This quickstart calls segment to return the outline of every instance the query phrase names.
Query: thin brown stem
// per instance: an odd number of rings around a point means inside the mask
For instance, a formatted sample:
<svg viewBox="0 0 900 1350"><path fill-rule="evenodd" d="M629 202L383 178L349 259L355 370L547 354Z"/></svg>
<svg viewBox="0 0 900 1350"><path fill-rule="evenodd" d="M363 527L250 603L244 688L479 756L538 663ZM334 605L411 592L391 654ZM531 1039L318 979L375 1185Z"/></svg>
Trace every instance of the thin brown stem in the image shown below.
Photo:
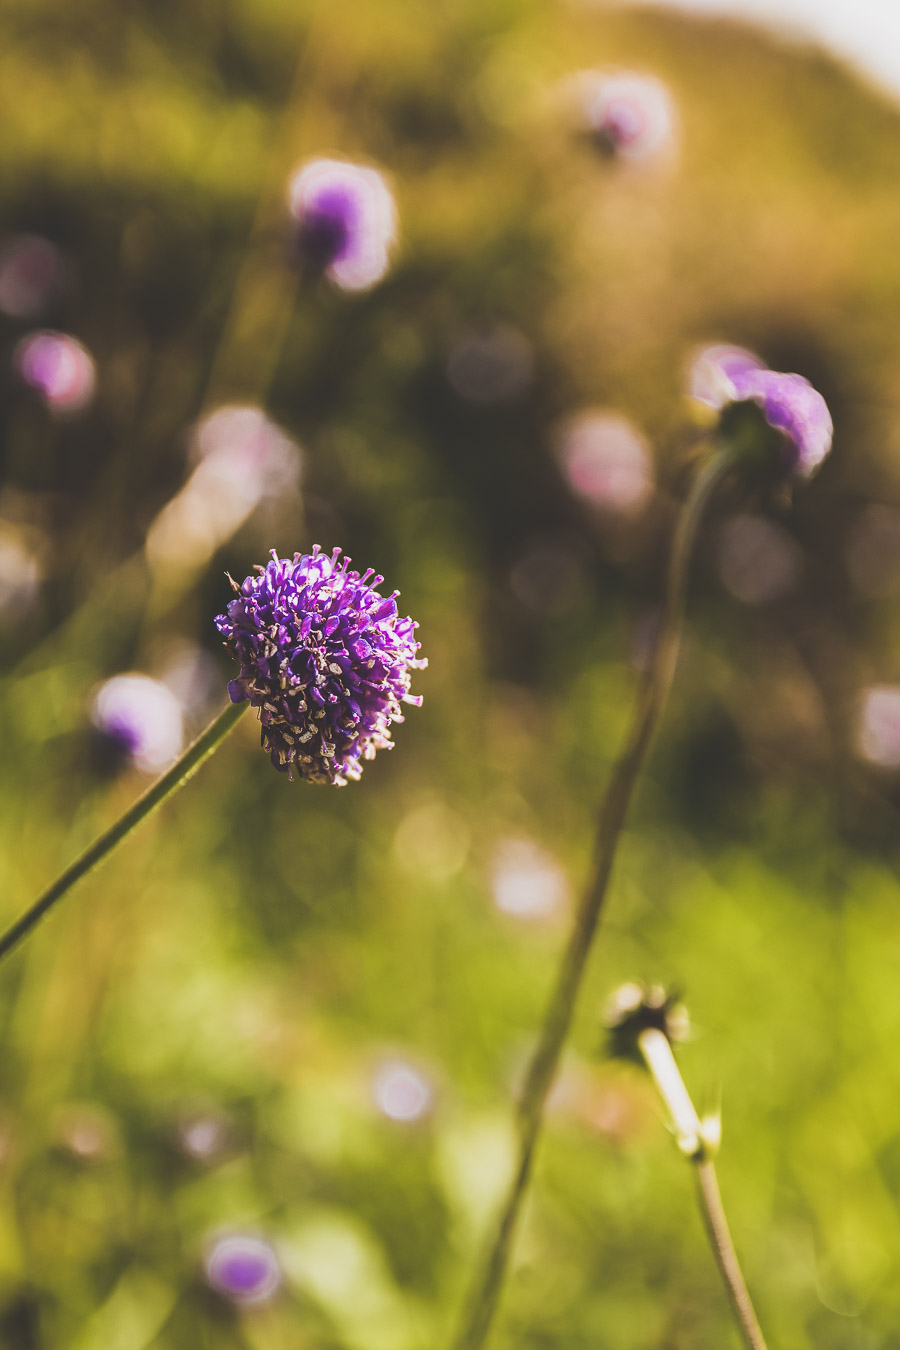
<svg viewBox="0 0 900 1350"><path fill-rule="evenodd" d="M736 1321L748 1350L766 1350L766 1346L738 1260L727 1222L714 1164L709 1157L694 1161L698 1195L705 1224L718 1267L726 1287Z"/></svg>
<svg viewBox="0 0 900 1350"><path fill-rule="evenodd" d="M708 1127L704 1138L704 1128L683 1079L667 1035L657 1027L647 1027L637 1036L637 1047L665 1106L680 1150L694 1167L703 1218L716 1261L727 1290L737 1325L749 1350L767 1350L740 1267L728 1226L713 1161Z"/></svg>
<svg viewBox="0 0 900 1350"><path fill-rule="evenodd" d="M615 766L600 812L591 874L562 957L536 1049L529 1064L517 1114L518 1152L515 1172L502 1207L495 1232L473 1288L455 1346L456 1350L480 1350L488 1335L498 1304L524 1196L527 1190L546 1103L575 1010L589 953L604 905L619 840L635 786L670 690L677 659L688 573L696 532L710 498L732 464L727 448L710 459L699 471L679 516L671 548L663 613L655 649L641 682L631 729L622 755Z"/></svg>

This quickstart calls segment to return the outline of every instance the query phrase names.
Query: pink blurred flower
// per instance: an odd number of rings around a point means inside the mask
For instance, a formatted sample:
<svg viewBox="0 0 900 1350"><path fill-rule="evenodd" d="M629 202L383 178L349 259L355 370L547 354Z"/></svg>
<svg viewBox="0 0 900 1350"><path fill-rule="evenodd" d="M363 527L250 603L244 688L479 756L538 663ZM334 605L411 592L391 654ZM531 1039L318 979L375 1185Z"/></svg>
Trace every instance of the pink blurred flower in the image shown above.
<svg viewBox="0 0 900 1350"><path fill-rule="evenodd" d="M557 452L564 475L573 491L593 507L613 515L634 516L645 506L654 490L654 475L652 459L646 438L628 419L617 413L600 410L588 410L571 419L563 428L558 438Z"/></svg>
<svg viewBox="0 0 900 1350"><path fill-rule="evenodd" d="M373 169L331 159L318 159L308 163L295 174L289 184L290 210L297 223L297 244L302 256L310 265L321 268L339 288L350 291L368 289L385 275L397 232L396 213L393 197L382 175Z"/></svg>
<svg viewBox="0 0 900 1350"><path fill-rule="evenodd" d="M553 918L565 910L570 901L570 889L566 875L555 859L530 839L509 837L500 840L495 849L491 871L491 887L494 904L504 914L523 921L540 921Z"/></svg>
<svg viewBox="0 0 900 1350"><path fill-rule="evenodd" d="M653 159L671 147L675 138L675 118L671 96L663 83L651 75L628 71L586 71L576 77L583 117L592 136L602 147L622 160L637 162Z"/></svg>
<svg viewBox="0 0 900 1350"><path fill-rule="evenodd" d="M14 353L14 365L23 381L38 393L53 412L64 414L79 411L89 403L94 393L96 378L94 361L82 344L69 335L47 330L34 333L24 338L17 346Z"/></svg>
<svg viewBox="0 0 900 1350"><path fill-rule="evenodd" d="M391 1120L401 1123L410 1123L418 1120L429 1114L434 1104L434 1089L431 1083L419 1069L405 1060L398 1058L384 1060L377 1068L372 1083L372 1094L378 1110Z"/></svg>
<svg viewBox="0 0 900 1350"><path fill-rule="evenodd" d="M98 731L143 772L155 773L165 769L176 759L183 746L183 725L181 705L164 684L143 674L129 673L116 676L105 682L95 694L90 718Z"/></svg>

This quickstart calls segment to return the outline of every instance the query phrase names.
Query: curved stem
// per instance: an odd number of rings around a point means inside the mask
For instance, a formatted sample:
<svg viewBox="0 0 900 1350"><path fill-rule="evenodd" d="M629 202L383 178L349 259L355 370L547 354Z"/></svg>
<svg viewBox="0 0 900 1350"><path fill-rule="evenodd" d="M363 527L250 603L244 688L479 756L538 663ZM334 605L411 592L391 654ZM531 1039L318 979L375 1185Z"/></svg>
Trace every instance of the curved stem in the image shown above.
<svg viewBox="0 0 900 1350"><path fill-rule="evenodd" d="M737 1257L727 1222L714 1164L711 1158L701 1158L694 1161L699 1199L706 1228L715 1257L729 1296L735 1318L748 1350L766 1350L766 1346Z"/></svg>
<svg viewBox="0 0 900 1350"><path fill-rule="evenodd" d="M497 1308L521 1206L528 1185L547 1098L573 1016L588 956L601 914L621 832L639 773L670 690L678 653L682 615L690 561L697 530L708 501L733 462L727 448L722 449L700 469L680 513L671 548L663 613L656 645L639 690L631 730L622 755L615 766L600 812L591 874L562 957L536 1049L529 1064L518 1109L518 1155L516 1169L501 1210L498 1225L483 1268L473 1290L455 1347L459 1350L476 1350L484 1344Z"/></svg>
<svg viewBox="0 0 900 1350"><path fill-rule="evenodd" d="M81 879L100 863L149 815L190 778L230 731L249 704L243 703L228 705L164 775L148 788L129 809L74 861L0 937L0 960L13 950L61 898Z"/></svg>
<svg viewBox="0 0 900 1350"><path fill-rule="evenodd" d="M767 1350L740 1267L727 1222L710 1147L704 1136L704 1129L682 1077L667 1035L656 1027L647 1027L637 1036L637 1045L656 1088L667 1109L679 1148L694 1167L702 1213L708 1236L731 1303L736 1322L749 1350Z"/></svg>

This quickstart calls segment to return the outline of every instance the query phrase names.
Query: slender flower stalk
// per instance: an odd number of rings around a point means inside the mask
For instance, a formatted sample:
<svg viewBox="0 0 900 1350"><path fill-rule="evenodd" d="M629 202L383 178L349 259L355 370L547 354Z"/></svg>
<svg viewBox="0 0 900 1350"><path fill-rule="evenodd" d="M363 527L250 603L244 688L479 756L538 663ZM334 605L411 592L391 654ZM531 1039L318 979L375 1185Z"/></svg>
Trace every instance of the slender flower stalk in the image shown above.
<svg viewBox="0 0 900 1350"><path fill-rule="evenodd" d="M310 555L276 556L239 585L232 581L235 597L215 622L228 647L241 663L240 675L228 685L231 702L165 774L49 886L33 904L0 938L0 959L13 949L78 881L99 865L132 830L186 781L222 741L249 705L257 709L262 726L262 741L277 768L311 782L340 785L361 776L360 760L372 760L377 750L391 747L391 723L403 721L400 704L420 705L423 698L410 692L411 672L428 664L417 656L416 622L399 614L395 592L386 596L376 589L384 578L368 569L362 575L350 568L340 549L324 555L317 544ZM134 749L133 676L130 681L126 703L107 707L106 730Z"/></svg>
<svg viewBox="0 0 900 1350"><path fill-rule="evenodd" d="M687 579L696 534L708 502L734 462L727 444L701 467L681 511L671 549L662 622L653 656L642 678L629 737L613 772L600 812L591 874L560 964L535 1051L529 1064L517 1114L518 1152L516 1166L485 1261L477 1277L455 1346L460 1350L478 1350L486 1341L498 1304L523 1200L529 1183L547 1099L573 1017L588 958L601 916L621 833L638 777L669 694L677 659Z"/></svg>
<svg viewBox="0 0 900 1350"><path fill-rule="evenodd" d="M713 1157L718 1145L719 1122L717 1118L711 1123L701 1122L682 1078L667 1034L657 1026L647 1026L637 1034L637 1046L656 1087L669 1113L679 1148L694 1168L699 1203L710 1243L729 1298L735 1320L748 1350L766 1350L766 1346L739 1263L728 1225L719 1187Z"/></svg>
<svg viewBox="0 0 900 1350"><path fill-rule="evenodd" d="M748 1350L766 1350L766 1344L745 1283L731 1237L720 1192L714 1164L710 1157L695 1163L695 1174L701 1210L714 1255L728 1293L735 1318Z"/></svg>
<svg viewBox="0 0 900 1350"><path fill-rule="evenodd" d="M107 858L120 843L147 817L188 780L214 751L236 724L247 704L229 704L180 757L174 765L143 793L133 805L77 858L0 937L0 960L12 951L32 930L57 902L65 896L73 886Z"/></svg>

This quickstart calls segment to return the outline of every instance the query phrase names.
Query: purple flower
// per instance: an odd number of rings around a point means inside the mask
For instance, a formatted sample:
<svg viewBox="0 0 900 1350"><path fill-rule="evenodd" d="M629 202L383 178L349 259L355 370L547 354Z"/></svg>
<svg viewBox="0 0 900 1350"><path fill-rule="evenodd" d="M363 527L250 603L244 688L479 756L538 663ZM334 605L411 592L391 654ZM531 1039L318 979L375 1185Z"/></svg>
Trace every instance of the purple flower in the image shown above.
<svg viewBox="0 0 900 1350"><path fill-rule="evenodd" d="M156 773L168 767L181 751L183 740L182 710L178 700L164 684L141 673L126 673L114 677L104 683L95 694L90 718L99 732L114 749L143 772Z"/></svg>
<svg viewBox="0 0 900 1350"><path fill-rule="evenodd" d="M576 77L582 110L582 116L593 139L609 153L623 160L638 161L653 159L666 150L674 140L674 117L670 96L664 85L654 77L640 73L625 71L614 72L586 71Z"/></svg>
<svg viewBox="0 0 900 1350"><path fill-rule="evenodd" d="M570 486L577 495L604 514L628 518L639 515L654 492L654 472L652 458L646 438L628 419L617 413L599 409L589 409L575 416L565 424L558 438L557 453L565 476Z"/></svg>
<svg viewBox="0 0 900 1350"><path fill-rule="evenodd" d="M770 427L783 434L788 445L787 466L791 473L804 477L811 476L830 451L833 433L832 421L826 402L805 378L797 374L781 373L770 370L751 352L739 347L721 345L704 349L693 363L690 374L690 390L693 397L719 410L732 403L750 401L757 404Z"/></svg>
<svg viewBox="0 0 900 1350"><path fill-rule="evenodd" d="M804 477L811 476L830 451L833 433L832 419L824 399L805 378L797 374L784 374L765 369L746 369L732 376L736 401L751 400L759 406L768 424L785 435L791 446L789 465L791 472Z"/></svg>
<svg viewBox="0 0 900 1350"><path fill-rule="evenodd" d="M322 270L341 290L366 290L382 278L387 269L390 251L396 237L396 213L393 198L382 175L375 170L336 160L323 159L309 162L291 180L289 187L290 210L297 223L297 242L301 254L308 263Z"/></svg>
<svg viewBox="0 0 900 1350"><path fill-rule="evenodd" d="M258 1238L236 1235L220 1238L210 1250L206 1260L206 1272L209 1283L220 1293L234 1302L245 1304L262 1302L274 1293L280 1281L280 1271L275 1253L269 1245Z"/></svg>
<svg viewBox="0 0 900 1350"><path fill-rule="evenodd" d="M66 334L49 331L41 331L28 336L19 343L14 352L14 364L22 380L37 392L52 411L63 414L79 411L89 403L93 395L96 379L94 362L87 350L74 338Z"/></svg>
<svg viewBox="0 0 900 1350"><path fill-rule="evenodd" d="M390 724L401 720L400 703L421 704L421 697L409 694L411 672L428 664L416 656L415 622L399 616L395 595L384 597L376 588L384 580L370 569L362 575L349 568L349 558L339 560L341 549L325 555L316 544L311 554L280 559L273 551L272 560L239 586L232 580L237 596L214 621L241 665L240 675L228 686L232 702L247 700L258 710L264 748L269 749L274 767L309 781L342 785L361 776L361 759L371 759L379 748L390 748Z"/></svg>

